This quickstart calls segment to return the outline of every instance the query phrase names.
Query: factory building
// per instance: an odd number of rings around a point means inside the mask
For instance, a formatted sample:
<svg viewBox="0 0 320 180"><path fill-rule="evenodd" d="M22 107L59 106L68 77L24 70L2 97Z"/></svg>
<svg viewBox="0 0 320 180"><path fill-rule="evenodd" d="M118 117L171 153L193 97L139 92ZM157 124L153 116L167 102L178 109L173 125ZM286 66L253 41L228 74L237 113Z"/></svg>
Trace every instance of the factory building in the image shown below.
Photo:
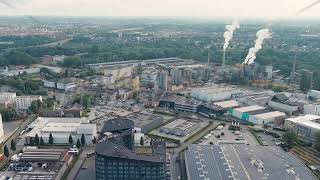
<svg viewBox="0 0 320 180"><path fill-rule="evenodd" d="M115 142L120 143L126 147L127 148L131 150L134 148L134 136L133 132L134 126L134 122L128 119L122 118L117 118L108 121L104 123L104 125L101 131L102 136L103 135L107 135L109 137L107 137L109 141L113 141Z"/></svg>
<svg viewBox="0 0 320 180"><path fill-rule="evenodd" d="M286 116L286 114L282 112L276 111L272 111L274 112L270 112L259 114L249 116L249 122L250 122L257 125L269 124L278 125L283 124L284 120Z"/></svg>
<svg viewBox="0 0 320 180"><path fill-rule="evenodd" d="M240 105L238 101L234 100L229 100L231 101L223 101L214 103L214 105L218 106L224 109L228 110L232 108L236 108L240 107Z"/></svg>
<svg viewBox="0 0 320 180"><path fill-rule="evenodd" d="M253 105L255 106L250 106L238 108L232 109L231 108L230 113L232 116L242 120L247 121L249 120L251 114L252 115L267 112L266 109L266 107L259 106L257 105Z"/></svg>
<svg viewBox="0 0 320 180"><path fill-rule="evenodd" d="M257 180L266 179L270 180L291 179L316 180L316 179L312 172L297 158L293 154L285 152L280 147L268 146L249 146L240 144L236 145L225 144L223 145L202 145L190 144L185 154L185 161L187 180L228 180L232 179L247 180Z"/></svg>
<svg viewBox="0 0 320 180"><path fill-rule="evenodd" d="M69 136L71 135L75 142L81 139L82 134L85 136L86 144L92 144L92 140L97 137L97 133L96 124L90 124L88 120L80 118L53 118L39 117L28 126L29 131L26 135L25 140L26 144L29 144L34 138L37 133L38 137L42 137L45 143L47 143L49 139L49 135L52 134L54 140L54 144L69 144Z"/></svg>
<svg viewBox="0 0 320 180"><path fill-rule="evenodd" d="M227 109L221 107L213 104L209 105L200 105L197 107L197 111L199 114L204 116L208 118L214 118L218 115L220 115L220 116L227 112Z"/></svg>
<svg viewBox="0 0 320 180"><path fill-rule="evenodd" d="M319 100L320 98L320 91L313 90L309 90L307 94L308 100L315 101Z"/></svg>
<svg viewBox="0 0 320 180"><path fill-rule="evenodd" d="M214 102L218 101L229 100L230 98L238 95L241 94L241 91L237 89L230 87L211 87L209 88L196 88L191 91L191 97L204 101L209 102Z"/></svg>
<svg viewBox="0 0 320 180"><path fill-rule="evenodd" d="M132 113L125 117L128 119L134 122L135 126L135 129L140 129L140 132L145 133L147 133L156 128L160 126L164 123L164 118L161 116L156 115L142 112L138 112L140 113Z"/></svg>
<svg viewBox="0 0 320 180"><path fill-rule="evenodd" d="M196 122L189 121L182 119L178 119L160 128L160 132L163 133L177 136L182 137L186 136L191 133L198 128L199 128L199 124Z"/></svg>
<svg viewBox="0 0 320 180"><path fill-rule="evenodd" d="M317 132L320 132L320 116L314 115L309 115L311 114L308 115L300 116L292 118L289 118L285 120L285 128L288 130L295 132L299 135L309 140L314 141L315 141Z"/></svg>
<svg viewBox="0 0 320 180"><path fill-rule="evenodd" d="M166 71L162 71L158 73L157 76L157 82L158 88L164 91L167 91L168 89L168 72Z"/></svg>
<svg viewBox="0 0 320 180"><path fill-rule="evenodd" d="M318 103L314 103L316 104L308 104L304 105L304 113L305 115L310 114L316 115L320 116L320 104Z"/></svg>
<svg viewBox="0 0 320 180"><path fill-rule="evenodd" d="M268 105L271 109L276 110L282 111L287 113L288 115L292 115L297 112L299 111L299 103L292 101L290 101L288 97L284 94L276 94L268 103Z"/></svg>

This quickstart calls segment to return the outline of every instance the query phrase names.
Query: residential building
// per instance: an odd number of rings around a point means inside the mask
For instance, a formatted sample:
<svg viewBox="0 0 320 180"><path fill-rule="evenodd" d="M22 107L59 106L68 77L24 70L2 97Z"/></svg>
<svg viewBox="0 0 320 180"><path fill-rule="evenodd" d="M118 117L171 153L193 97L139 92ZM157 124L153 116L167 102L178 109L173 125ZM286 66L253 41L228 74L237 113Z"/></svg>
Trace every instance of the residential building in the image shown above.
<svg viewBox="0 0 320 180"><path fill-rule="evenodd" d="M158 88L164 91L167 91L168 89L168 72L166 71L162 71L158 73L157 78L157 82Z"/></svg>
<svg viewBox="0 0 320 180"><path fill-rule="evenodd" d="M16 106L17 110L27 110L30 106L31 108L31 103L34 101L38 101L38 100L42 102L42 96L17 96L16 99Z"/></svg>
<svg viewBox="0 0 320 180"><path fill-rule="evenodd" d="M12 93L4 92L2 93L0 93L0 103L3 102L3 103L6 102L12 104L14 104L16 99L16 93Z"/></svg>

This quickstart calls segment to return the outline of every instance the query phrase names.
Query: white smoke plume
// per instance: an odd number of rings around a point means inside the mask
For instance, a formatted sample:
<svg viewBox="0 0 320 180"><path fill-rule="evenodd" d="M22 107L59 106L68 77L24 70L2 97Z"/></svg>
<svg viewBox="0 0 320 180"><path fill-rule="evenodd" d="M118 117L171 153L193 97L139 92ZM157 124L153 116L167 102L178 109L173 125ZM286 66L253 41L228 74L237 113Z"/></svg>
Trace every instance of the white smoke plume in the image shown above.
<svg viewBox="0 0 320 180"><path fill-rule="evenodd" d="M227 51L226 50L229 45L230 40L233 38L233 34L235 30L240 28L240 26L238 22L237 21L233 21L231 25L226 25L226 30L228 30L224 33L225 43L224 41L223 51Z"/></svg>
<svg viewBox="0 0 320 180"><path fill-rule="evenodd" d="M265 39L267 39L271 38L272 33L268 30L270 29L261 29L263 30L259 30L256 35L257 37L256 41L255 42L255 46L249 49L249 50L248 54L246 58L242 64L250 65L251 64L255 61L256 57L256 53L261 49L262 49L262 46Z"/></svg>

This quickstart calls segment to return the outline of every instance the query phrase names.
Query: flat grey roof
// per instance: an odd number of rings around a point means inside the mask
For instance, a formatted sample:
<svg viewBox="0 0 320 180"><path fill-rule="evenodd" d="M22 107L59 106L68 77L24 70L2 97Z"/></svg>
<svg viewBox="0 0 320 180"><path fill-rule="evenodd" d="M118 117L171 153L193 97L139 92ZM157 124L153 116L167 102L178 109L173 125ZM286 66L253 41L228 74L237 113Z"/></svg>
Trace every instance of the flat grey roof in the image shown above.
<svg viewBox="0 0 320 180"><path fill-rule="evenodd" d="M292 153L284 152L279 146L250 146L238 144L236 145L209 145L205 146L195 145L190 145L186 155L186 162L187 172L189 179L210 180L240 179L243 180L260 180L264 179L273 180L293 180L297 179L304 180L316 180L311 171L296 157Z"/></svg>

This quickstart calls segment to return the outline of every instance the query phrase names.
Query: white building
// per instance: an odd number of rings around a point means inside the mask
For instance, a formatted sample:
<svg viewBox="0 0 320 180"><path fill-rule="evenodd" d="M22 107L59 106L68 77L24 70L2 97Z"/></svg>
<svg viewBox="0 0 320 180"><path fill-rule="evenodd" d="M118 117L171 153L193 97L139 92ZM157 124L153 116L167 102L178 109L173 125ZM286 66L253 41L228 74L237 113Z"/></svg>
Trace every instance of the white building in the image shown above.
<svg viewBox="0 0 320 180"><path fill-rule="evenodd" d="M312 100L316 100L315 101L319 99L320 99L320 91L313 90L309 90L307 94L308 99Z"/></svg>
<svg viewBox="0 0 320 180"><path fill-rule="evenodd" d="M32 102L35 101L40 100L42 103L42 96L17 96L16 99L16 106L17 110L26 110L30 107Z"/></svg>
<svg viewBox="0 0 320 180"><path fill-rule="evenodd" d="M8 70L10 71L0 73L0 75L12 77L12 76L16 76L24 74L24 73L29 74L35 74L40 73L40 68L27 68L29 69L15 70Z"/></svg>
<svg viewBox="0 0 320 180"><path fill-rule="evenodd" d="M229 100L231 101L227 101L217 102L213 104L220 107L221 107L225 109L236 108L240 106L241 105L237 102L239 101L233 100Z"/></svg>
<svg viewBox="0 0 320 180"><path fill-rule="evenodd" d="M37 133L39 137L42 137L45 143L48 143L50 132L52 135L54 140L54 144L69 144L69 136L71 135L75 144L79 138L80 141L82 134L85 136L86 144L92 144L92 140L97 136L97 131L96 124L91 124L87 119L79 118L49 118L39 117L32 123L27 127L31 130L26 136L26 143L29 143L31 138L34 138Z"/></svg>
<svg viewBox="0 0 320 180"><path fill-rule="evenodd" d="M286 116L286 114L282 112L276 111L272 111L274 112L269 112L255 115L251 115L249 118L249 122L250 122L257 125L270 124L278 125L283 123L283 121Z"/></svg>
<svg viewBox="0 0 320 180"><path fill-rule="evenodd" d="M52 88L56 88L56 83L52 81L43 80L44 86L47 87Z"/></svg>
<svg viewBox="0 0 320 180"><path fill-rule="evenodd" d="M255 106L250 106L244 107L233 109L231 111L231 115L237 118L245 120L249 120L250 116L250 113L257 111L264 110L267 108L265 107L260 106L256 105L253 105Z"/></svg>
<svg viewBox="0 0 320 180"><path fill-rule="evenodd" d="M3 128L2 117L0 113L0 142L1 144L4 140L4 132Z"/></svg>
<svg viewBox="0 0 320 180"><path fill-rule="evenodd" d="M304 108L304 112L305 116L307 114L311 114L320 116L320 104L305 104L303 110Z"/></svg>
<svg viewBox="0 0 320 180"><path fill-rule="evenodd" d="M132 76L133 71L133 67L132 66L130 67L114 68L109 68L103 69L103 74L106 75L112 75L116 81L117 81L123 78L127 78Z"/></svg>
<svg viewBox="0 0 320 180"><path fill-rule="evenodd" d="M16 93L11 93L3 92L5 93L0 93L0 103L4 103L9 102L7 103L13 104L15 103L16 95Z"/></svg>
<svg viewBox="0 0 320 180"><path fill-rule="evenodd" d="M320 132L320 116L314 115L309 115L311 114L308 115L300 116L292 118L289 118L285 120L285 128L288 130L290 130L307 139L313 141L315 140L315 136L317 132Z"/></svg>

